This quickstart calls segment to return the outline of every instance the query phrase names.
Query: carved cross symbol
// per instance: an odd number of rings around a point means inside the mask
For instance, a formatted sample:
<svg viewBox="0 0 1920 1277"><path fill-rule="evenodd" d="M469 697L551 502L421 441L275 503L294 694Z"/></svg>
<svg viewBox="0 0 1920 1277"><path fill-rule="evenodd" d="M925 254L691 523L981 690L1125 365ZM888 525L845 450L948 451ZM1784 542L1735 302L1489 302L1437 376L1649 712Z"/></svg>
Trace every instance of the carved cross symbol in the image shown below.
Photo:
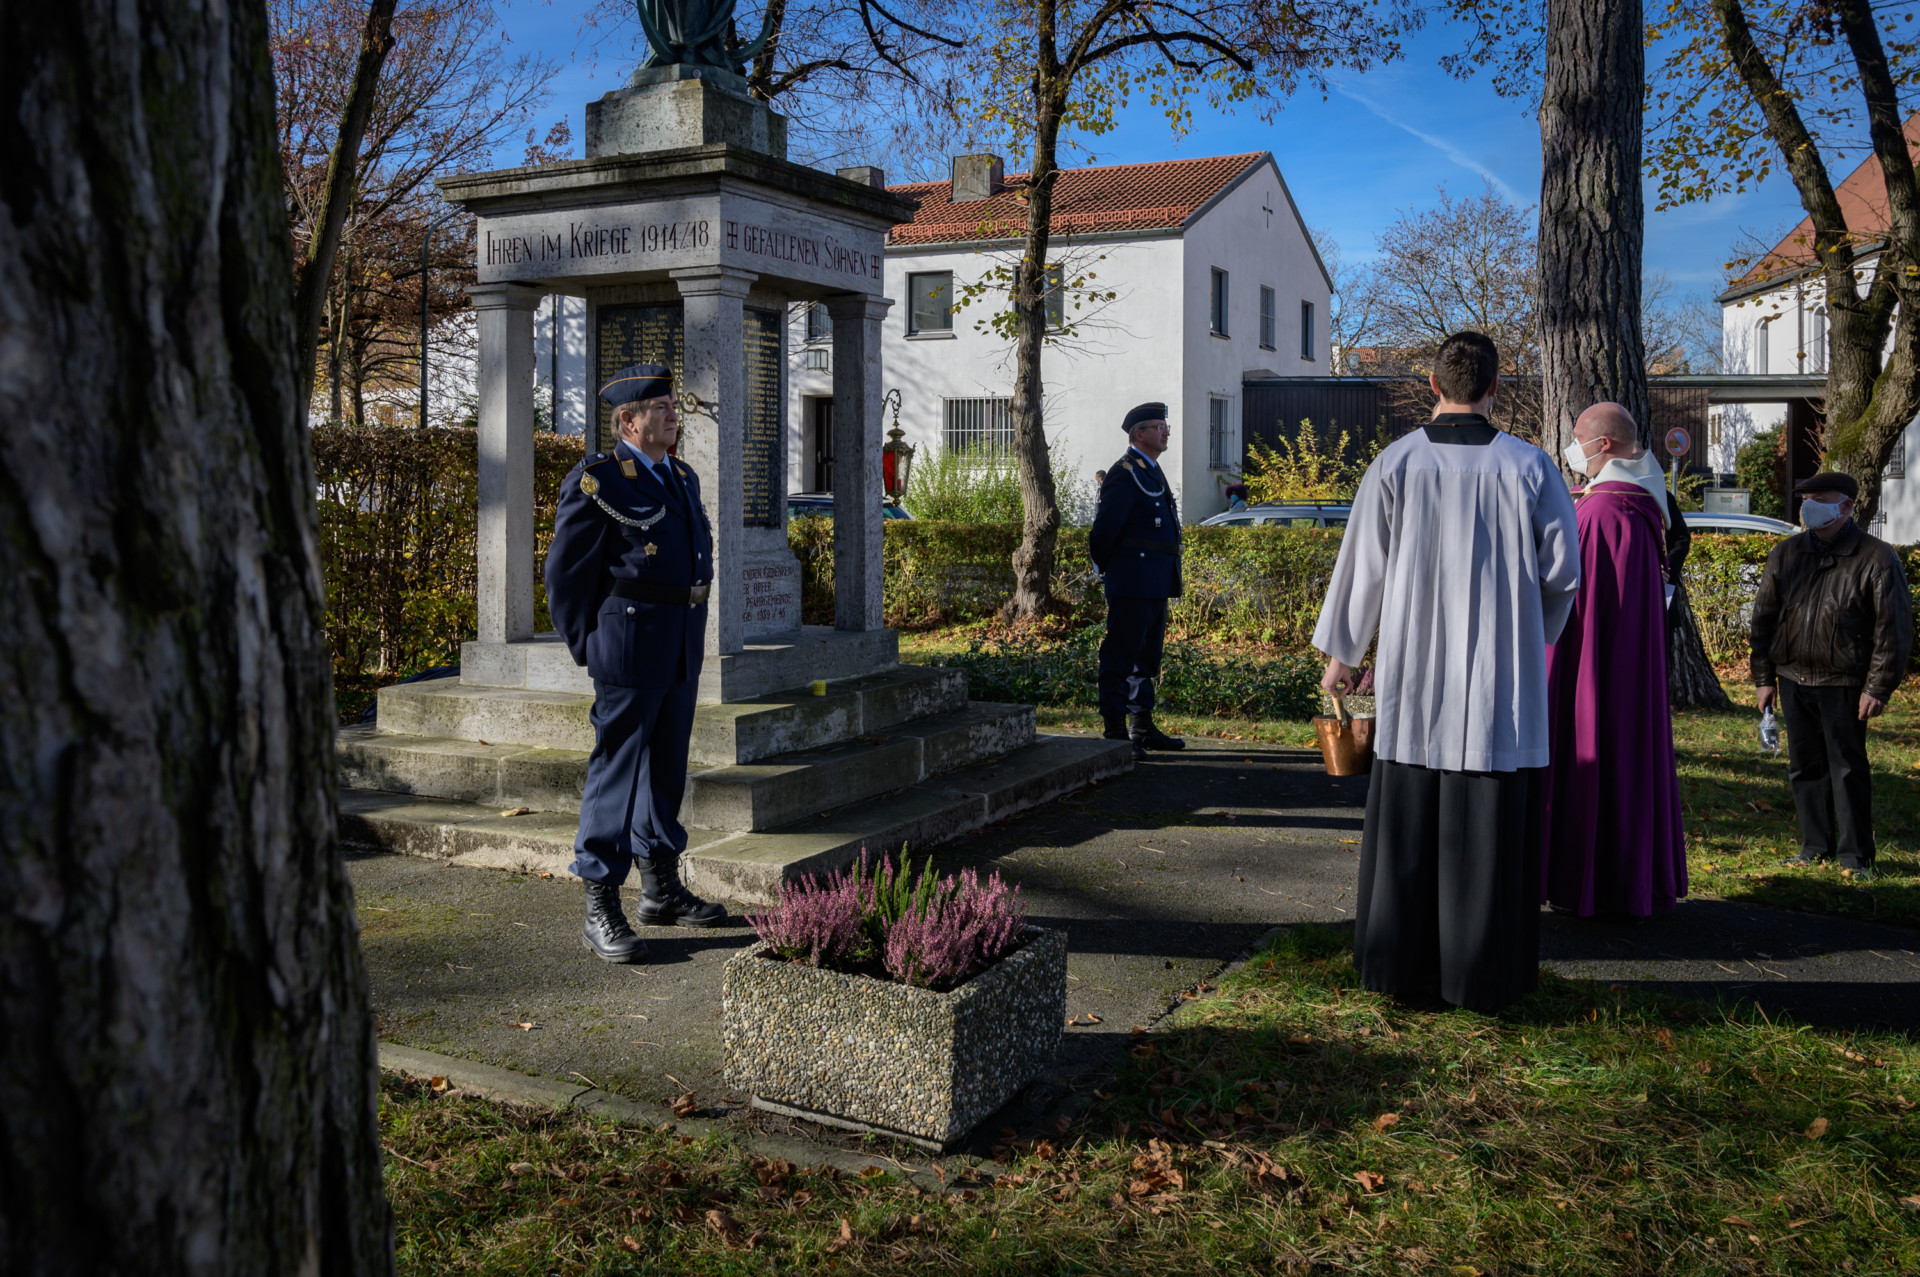
<svg viewBox="0 0 1920 1277"><path fill-rule="evenodd" d="M1263 210L1266 215L1266 224L1269 229L1271 226L1271 219L1274 211L1270 206L1270 197L1263 199Z"/></svg>

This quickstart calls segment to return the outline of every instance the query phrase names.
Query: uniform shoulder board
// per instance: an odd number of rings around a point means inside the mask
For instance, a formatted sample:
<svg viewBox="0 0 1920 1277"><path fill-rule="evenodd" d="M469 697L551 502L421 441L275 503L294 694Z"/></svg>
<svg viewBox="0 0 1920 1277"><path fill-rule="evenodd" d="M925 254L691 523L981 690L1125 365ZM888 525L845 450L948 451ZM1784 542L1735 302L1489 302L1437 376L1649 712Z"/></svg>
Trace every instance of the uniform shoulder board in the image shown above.
<svg viewBox="0 0 1920 1277"><path fill-rule="evenodd" d="M587 456L582 463L583 467L597 465L613 459L614 453L594 453Z"/></svg>
<svg viewBox="0 0 1920 1277"><path fill-rule="evenodd" d="M1118 467L1130 469L1134 466L1130 458L1123 458L1118 463Z"/></svg>
<svg viewBox="0 0 1920 1277"><path fill-rule="evenodd" d="M683 479L689 477L690 472L684 464L678 464L677 468L679 476Z"/></svg>

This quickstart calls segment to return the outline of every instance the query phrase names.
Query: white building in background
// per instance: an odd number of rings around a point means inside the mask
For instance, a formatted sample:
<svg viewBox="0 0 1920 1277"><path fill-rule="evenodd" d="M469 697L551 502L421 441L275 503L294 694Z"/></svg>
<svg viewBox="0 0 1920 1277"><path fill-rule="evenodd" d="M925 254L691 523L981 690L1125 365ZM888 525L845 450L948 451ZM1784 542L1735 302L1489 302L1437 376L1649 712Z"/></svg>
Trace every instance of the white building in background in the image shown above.
<svg viewBox="0 0 1920 1277"><path fill-rule="evenodd" d="M1824 376L1828 369L1829 349L1825 282L1813 260L1811 218L1804 218L1743 277L1722 294L1723 371L1730 374ZM1920 417L1908 427L1885 472L1875 534L1900 545L1920 542L1920 475L1907 478L1907 459L1920 444ZM1889 208L1883 172L1877 160L1869 155L1834 191L1850 229L1868 242L1859 262L1867 274L1861 285L1863 292L1880 260L1872 242L1888 229ZM1789 410L1785 403L1741 403L1714 407L1709 416L1710 465L1717 471L1732 472L1737 450L1756 435L1786 422ZM1920 112L1907 120L1905 130L1911 152L1920 155Z"/></svg>
<svg viewBox="0 0 1920 1277"><path fill-rule="evenodd" d="M1330 281L1271 153L1065 170L1056 183L1050 261L1061 284L1049 305L1062 327L1043 355L1046 427L1057 468L1086 484L1125 451L1121 419L1138 402L1165 401L1175 430L1163 465L1173 480L1183 519L1196 522L1224 508L1221 479L1241 468L1241 382L1248 377L1325 375ZM894 300L883 340L884 384L899 391L899 424L921 458L943 449L1009 447L1015 347L991 325L1019 256L1026 209L1018 176L1009 181L997 156L956 157L952 181L891 187L921 202L915 219L892 232L885 267L885 294ZM796 492L832 489L830 326L824 307L795 307L789 334L790 488Z"/></svg>

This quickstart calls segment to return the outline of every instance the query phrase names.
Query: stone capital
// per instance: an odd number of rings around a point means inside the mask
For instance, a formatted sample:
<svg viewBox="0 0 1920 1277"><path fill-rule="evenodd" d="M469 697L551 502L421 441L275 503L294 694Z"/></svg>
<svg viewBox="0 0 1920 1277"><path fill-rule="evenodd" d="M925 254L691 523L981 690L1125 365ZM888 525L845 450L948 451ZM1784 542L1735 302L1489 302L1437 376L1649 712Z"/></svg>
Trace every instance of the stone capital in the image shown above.
<svg viewBox="0 0 1920 1277"><path fill-rule="evenodd" d="M503 309L533 311L548 294L548 290L532 286L510 283L477 284L468 290L475 311Z"/></svg>
<svg viewBox="0 0 1920 1277"><path fill-rule="evenodd" d="M836 324L843 322L852 323L864 319L883 320L894 303L892 299L870 294L838 294L825 296L821 301Z"/></svg>
<svg viewBox="0 0 1920 1277"><path fill-rule="evenodd" d="M715 265L672 270L668 272L682 297L711 296L745 299L760 274L732 267Z"/></svg>

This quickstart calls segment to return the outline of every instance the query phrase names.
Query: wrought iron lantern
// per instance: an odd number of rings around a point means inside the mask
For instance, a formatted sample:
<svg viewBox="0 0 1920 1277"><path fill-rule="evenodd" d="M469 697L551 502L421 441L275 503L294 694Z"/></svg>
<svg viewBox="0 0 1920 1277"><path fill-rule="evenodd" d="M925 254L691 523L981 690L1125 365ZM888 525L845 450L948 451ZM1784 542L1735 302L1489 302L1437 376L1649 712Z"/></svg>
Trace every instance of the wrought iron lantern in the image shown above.
<svg viewBox="0 0 1920 1277"><path fill-rule="evenodd" d="M896 503L903 499L907 491L911 466L915 451L915 446L904 442L904 433L899 424L899 415L901 407L901 391L896 388L887 391L883 399L883 410L891 404L893 414L892 425L888 432L888 442L882 447L883 485L887 499Z"/></svg>

